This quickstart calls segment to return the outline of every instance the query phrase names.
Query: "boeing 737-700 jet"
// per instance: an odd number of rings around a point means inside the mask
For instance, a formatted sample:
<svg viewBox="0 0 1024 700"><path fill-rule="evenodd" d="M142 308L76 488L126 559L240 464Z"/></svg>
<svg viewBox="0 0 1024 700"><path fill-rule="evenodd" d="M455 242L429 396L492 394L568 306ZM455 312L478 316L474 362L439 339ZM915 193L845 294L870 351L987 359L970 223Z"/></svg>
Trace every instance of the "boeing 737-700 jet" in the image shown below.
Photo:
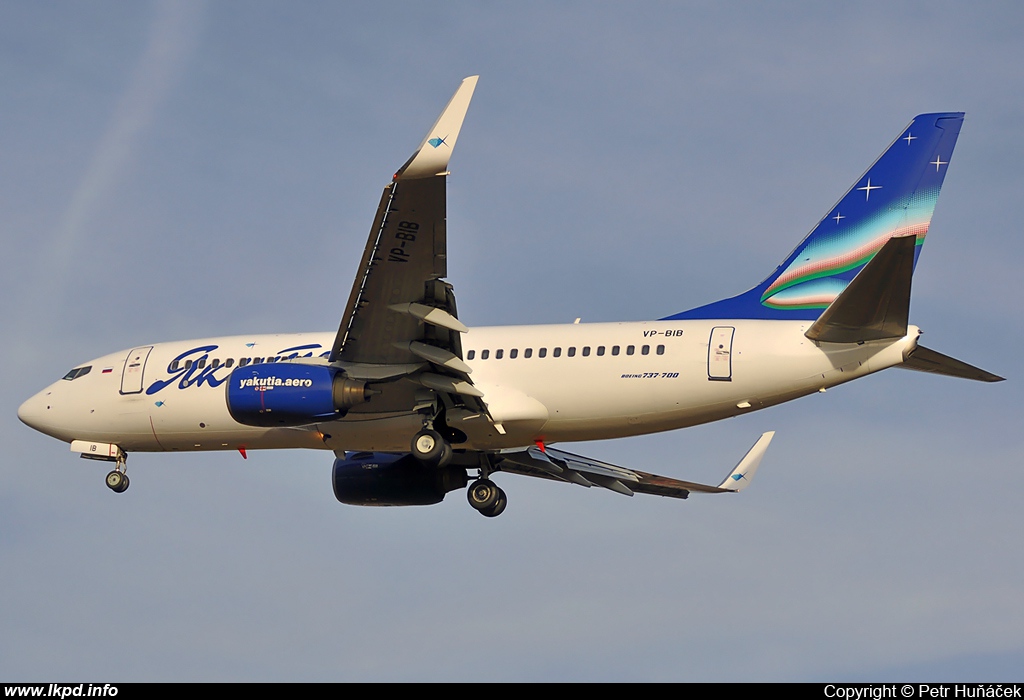
<svg viewBox="0 0 1024 700"><path fill-rule="evenodd" d="M469 503L487 517L503 512L508 498L491 477L508 472L617 491L685 498L691 493L737 492L750 482L774 433L764 433L719 486L702 485L613 465L550 447L551 443L613 438L676 429L731 417L807 395L894 366L984 381L1001 378L919 345L919 328L908 324L911 279L963 119L962 112L917 115L772 274L747 293L657 320L639 322L467 328L458 318L453 287L447 280L446 182L449 160L478 80L465 78L421 144L384 189L338 332L227 337L143 345L85 362L19 407L19 419L37 430L70 443L72 452L114 464L105 481L114 492L127 490L126 457L132 451L178 451L310 448L334 451L333 486L339 502L362 505L426 505L440 502L449 491L468 486Z"/></svg>

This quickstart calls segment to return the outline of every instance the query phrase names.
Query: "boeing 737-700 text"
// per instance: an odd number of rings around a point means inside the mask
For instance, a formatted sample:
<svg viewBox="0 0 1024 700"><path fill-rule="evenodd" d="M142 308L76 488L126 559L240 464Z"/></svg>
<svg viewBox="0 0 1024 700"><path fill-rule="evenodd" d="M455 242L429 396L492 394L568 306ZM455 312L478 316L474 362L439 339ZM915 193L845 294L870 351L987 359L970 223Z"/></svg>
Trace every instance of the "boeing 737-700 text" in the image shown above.
<svg viewBox="0 0 1024 700"><path fill-rule="evenodd" d="M114 463L105 483L116 492L127 490L126 457L132 452L305 448L334 450L333 487L340 502L363 505L422 505L440 502L449 491L468 486L469 503L487 517L500 515L508 501L491 476L508 472L617 491L686 498L690 493L739 492L750 482L774 433L764 433L719 486L701 485L618 466L551 448L550 443L613 438L676 429L731 417L807 395L894 366L984 381L1001 378L919 345L919 328L908 324L911 279L963 119L963 113L919 114L770 276L747 293L657 320L641 322L466 328L458 318L453 288L446 278L446 178L449 160L477 82L476 76L464 80L421 144L384 190L338 333L228 337L143 345L85 362L19 407L21 421L70 445L80 456Z"/></svg>

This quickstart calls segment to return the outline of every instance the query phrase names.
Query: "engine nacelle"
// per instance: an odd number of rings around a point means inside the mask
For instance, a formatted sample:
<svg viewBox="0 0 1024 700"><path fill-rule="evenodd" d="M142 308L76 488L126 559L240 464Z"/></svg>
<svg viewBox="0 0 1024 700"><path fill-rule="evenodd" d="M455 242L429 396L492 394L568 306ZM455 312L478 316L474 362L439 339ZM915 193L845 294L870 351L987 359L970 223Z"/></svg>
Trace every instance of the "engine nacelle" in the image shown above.
<svg viewBox="0 0 1024 700"><path fill-rule="evenodd" d="M273 363L238 367L229 375L226 399L229 412L233 419L242 424L261 427L299 426L338 418L344 415L348 409L365 401L369 396L365 383L346 378L340 370L329 367L296 363Z"/></svg>
<svg viewBox="0 0 1024 700"><path fill-rule="evenodd" d="M460 467L431 467L423 464L409 454L399 454L356 452L334 462L332 479L335 496L340 502L352 505L375 506L397 506L430 505L441 502L449 491L466 487L468 480L466 470Z"/></svg>

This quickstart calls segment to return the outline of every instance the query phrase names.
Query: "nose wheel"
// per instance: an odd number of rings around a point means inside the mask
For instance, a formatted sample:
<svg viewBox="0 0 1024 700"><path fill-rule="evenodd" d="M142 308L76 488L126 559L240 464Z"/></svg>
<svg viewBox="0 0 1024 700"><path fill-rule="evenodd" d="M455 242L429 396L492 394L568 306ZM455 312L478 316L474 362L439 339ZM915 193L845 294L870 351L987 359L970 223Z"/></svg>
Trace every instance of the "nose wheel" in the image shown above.
<svg viewBox="0 0 1024 700"><path fill-rule="evenodd" d="M130 482L126 472L126 462L127 456L124 452L119 450L115 465L115 469L107 474L105 481L107 487L116 493L122 493L129 488Z"/></svg>
<svg viewBox="0 0 1024 700"><path fill-rule="evenodd" d="M106 477L106 485L113 491L117 493L122 493L127 490L131 482L125 472L115 470L108 473Z"/></svg>
<svg viewBox="0 0 1024 700"><path fill-rule="evenodd" d="M507 505L507 496L501 488L488 479L479 479L470 486L467 495L470 505L486 517L496 517L504 511Z"/></svg>

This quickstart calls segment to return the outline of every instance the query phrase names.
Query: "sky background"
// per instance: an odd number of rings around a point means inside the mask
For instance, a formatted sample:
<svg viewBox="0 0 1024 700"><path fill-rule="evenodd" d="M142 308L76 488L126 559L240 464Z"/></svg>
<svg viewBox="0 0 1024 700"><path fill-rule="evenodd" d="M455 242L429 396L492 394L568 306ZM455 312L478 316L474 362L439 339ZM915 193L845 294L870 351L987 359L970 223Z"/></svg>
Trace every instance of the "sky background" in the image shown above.
<svg viewBox="0 0 1024 700"><path fill-rule="evenodd" d="M0 680L439 680L1020 681L1024 660L1024 436L1018 393L1022 331L1024 144L1024 6L1014 2L720 3L403 3L138 2L38 3L0 3L0 314L4 376L0 399ZM185 455L132 454L130 491L118 496L103 486L107 466L83 460L16 420L17 405L80 363L118 349L185 337L336 329L382 188L419 142L463 76L482 76L450 166L449 275L467 325L650 320L744 291L766 276L918 112L961 110L968 112L917 271L911 317L928 346L1010 378L993 386L895 369L792 403L725 422L659 435L565 447L597 458L685 479L716 483L765 429L778 431L753 488L738 496L672 501L504 476L509 508L496 520L481 518L457 491L433 508L378 509L341 506L331 493L331 453L287 451Z"/></svg>

